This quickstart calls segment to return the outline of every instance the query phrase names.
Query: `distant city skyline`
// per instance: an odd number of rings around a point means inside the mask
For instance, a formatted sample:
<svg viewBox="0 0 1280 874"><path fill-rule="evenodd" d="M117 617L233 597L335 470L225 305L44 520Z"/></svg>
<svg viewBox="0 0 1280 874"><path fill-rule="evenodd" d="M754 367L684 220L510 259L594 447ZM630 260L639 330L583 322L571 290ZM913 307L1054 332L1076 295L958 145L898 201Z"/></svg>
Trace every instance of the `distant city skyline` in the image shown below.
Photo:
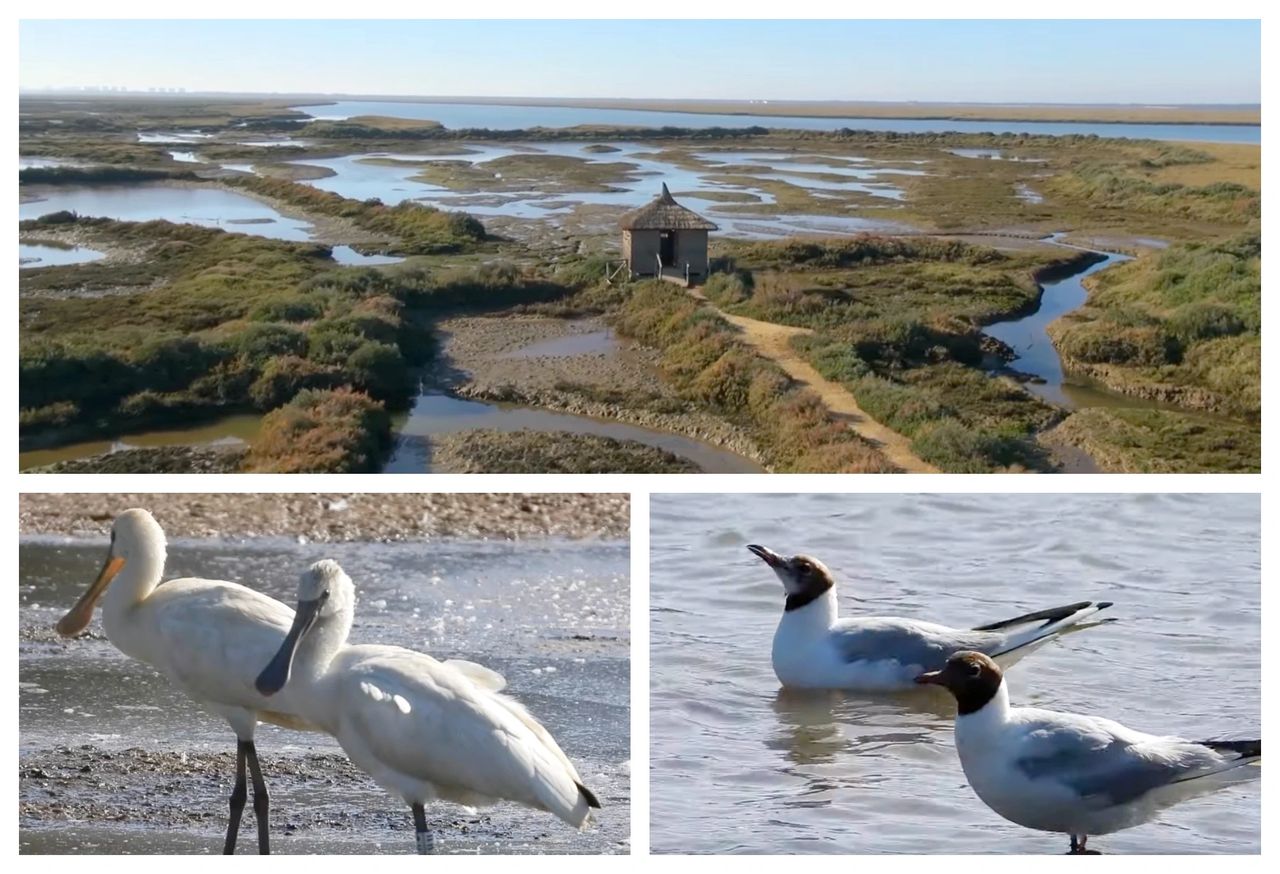
<svg viewBox="0 0 1280 874"><path fill-rule="evenodd" d="M343 21L82 21L21 21L19 33L19 84L21 89L197 93L201 92L541 98L813 100L1014 104L1259 104L1261 99L1261 33L1258 21Z"/></svg>

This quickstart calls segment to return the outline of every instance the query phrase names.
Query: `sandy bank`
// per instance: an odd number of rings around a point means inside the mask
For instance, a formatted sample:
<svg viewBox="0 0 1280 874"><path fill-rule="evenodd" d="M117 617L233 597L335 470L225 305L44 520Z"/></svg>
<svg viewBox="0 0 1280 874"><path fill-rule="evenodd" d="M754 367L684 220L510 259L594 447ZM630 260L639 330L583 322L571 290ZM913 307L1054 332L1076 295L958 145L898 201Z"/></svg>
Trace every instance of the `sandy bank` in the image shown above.
<svg viewBox="0 0 1280 874"><path fill-rule="evenodd" d="M619 494L148 494L27 494L20 497L20 533L106 538L115 515L133 506L150 509L170 536L190 538L288 536L320 542L385 541L449 538L513 540L545 537L621 539L629 536L629 496Z"/></svg>

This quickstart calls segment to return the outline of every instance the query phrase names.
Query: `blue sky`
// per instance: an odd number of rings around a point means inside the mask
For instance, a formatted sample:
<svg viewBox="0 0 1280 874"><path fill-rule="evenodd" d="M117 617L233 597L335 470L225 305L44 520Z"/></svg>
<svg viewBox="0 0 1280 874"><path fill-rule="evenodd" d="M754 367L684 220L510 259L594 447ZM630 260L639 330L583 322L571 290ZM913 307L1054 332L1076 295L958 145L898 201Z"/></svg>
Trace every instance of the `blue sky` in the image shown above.
<svg viewBox="0 0 1280 874"><path fill-rule="evenodd" d="M960 101L995 102L1260 103L1260 25L1255 21L856 21L852 22L770 21L183 21L23 21L20 26L20 84L22 88L97 86L257 92L315 92L356 94Z"/></svg>

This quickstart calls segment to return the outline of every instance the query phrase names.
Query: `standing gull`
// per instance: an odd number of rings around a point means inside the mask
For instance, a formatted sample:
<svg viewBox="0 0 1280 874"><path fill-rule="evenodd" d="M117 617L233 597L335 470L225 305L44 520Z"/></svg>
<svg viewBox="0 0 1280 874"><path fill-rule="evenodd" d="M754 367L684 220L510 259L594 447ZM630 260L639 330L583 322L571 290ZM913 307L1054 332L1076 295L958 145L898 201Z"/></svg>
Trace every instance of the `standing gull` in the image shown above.
<svg viewBox="0 0 1280 874"><path fill-rule="evenodd" d="M953 654L943 669L922 674L916 682L946 687L958 701L954 740L965 776L980 799L1005 819L1029 828L1069 834L1072 854L1091 853L1086 848L1087 836L1106 834L1139 825L1153 819L1161 810L1187 798L1260 776L1261 740L1191 742L1178 737L1144 734L1107 719L1038 709L1011 707L1000 667L987 656L973 651Z"/></svg>
<svg viewBox="0 0 1280 874"><path fill-rule="evenodd" d="M468 662L444 662L401 647L346 644L354 616L355 593L352 581L333 560L317 562L301 577L294 623L282 645L258 677L257 687L264 695L289 694L307 719L335 737L354 764L412 808L419 853L431 853L435 844L426 823L424 804L437 799L478 807L506 799L548 812L581 829L599 803L549 733L522 705L499 693L505 683L498 674Z"/></svg>
<svg viewBox="0 0 1280 874"><path fill-rule="evenodd" d="M159 670L189 698L227 719L237 736L237 771L223 853L233 854L247 794L246 765L252 777L260 854L269 854L268 795L254 744L255 729L259 720L295 729L315 730L296 715L289 695L269 701L253 687L261 666L280 646L293 622L293 611L276 600L236 583L188 578L161 583L166 557L165 532L145 509L129 509L113 521L110 551L98 577L55 628L63 637L75 637L89 625L97 600L103 600L103 626L110 641L122 652Z"/></svg>
<svg viewBox="0 0 1280 874"><path fill-rule="evenodd" d="M785 609L773 638L772 663L777 678L784 686L796 688L832 688L874 692L910 690L920 672L941 668L949 656L960 650L979 650L1009 666L1046 641L1110 606L1111 602L1082 601L968 629L957 629L923 621L888 617L839 618L835 582L830 570L820 561L804 554L787 558L756 544L746 548L772 568L786 591Z"/></svg>

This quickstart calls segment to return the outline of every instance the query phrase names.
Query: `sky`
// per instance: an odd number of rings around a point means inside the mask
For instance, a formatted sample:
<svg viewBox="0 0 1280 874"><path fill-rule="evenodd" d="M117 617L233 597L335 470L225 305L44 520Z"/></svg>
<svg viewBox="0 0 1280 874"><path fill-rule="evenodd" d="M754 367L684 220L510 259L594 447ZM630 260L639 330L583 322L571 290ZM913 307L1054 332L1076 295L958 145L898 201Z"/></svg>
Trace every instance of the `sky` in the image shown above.
<svg viewBox="0 0 1280 874"><path fill-rule="evenodd" d="M1261 103L1261 29L1257 21L609 21L62 21L22 21L19 32L19 82L22 89L77 87L178 88L195 91L375 94L386 95L876 100L887 101L1102 103Z"/></svg>

